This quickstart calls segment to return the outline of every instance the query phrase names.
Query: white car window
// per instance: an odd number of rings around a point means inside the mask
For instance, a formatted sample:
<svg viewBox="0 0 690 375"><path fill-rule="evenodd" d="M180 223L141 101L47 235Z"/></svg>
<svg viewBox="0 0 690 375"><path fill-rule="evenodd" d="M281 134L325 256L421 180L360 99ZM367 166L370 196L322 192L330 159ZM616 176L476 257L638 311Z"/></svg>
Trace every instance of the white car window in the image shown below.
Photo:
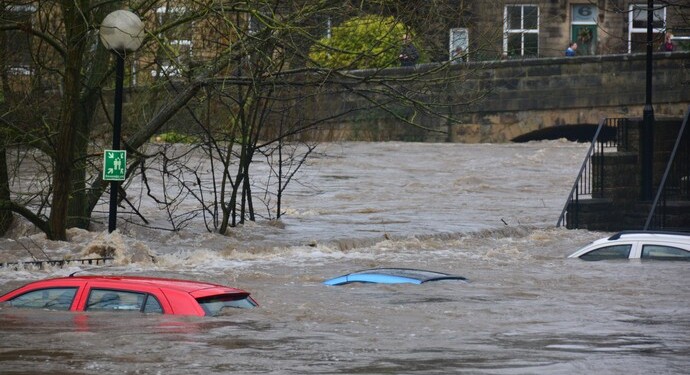
<svg viewBox="0 0 690 375"><path fill-rule="evenodd" d="M623 244L621 245L616 245L608 246L593 250L588 252L584 254L579 257L580 259L594 261L598 260L619 259L628 259L632 245L630 244Z"/></svg>
<svg viewBox="0 0 690 375"><path fill-rule="evenodd" d="M641 258L646 259L653 259L676 260L690 260L690 252L676 247L659 245L644 245L642 251Z"/></svg>

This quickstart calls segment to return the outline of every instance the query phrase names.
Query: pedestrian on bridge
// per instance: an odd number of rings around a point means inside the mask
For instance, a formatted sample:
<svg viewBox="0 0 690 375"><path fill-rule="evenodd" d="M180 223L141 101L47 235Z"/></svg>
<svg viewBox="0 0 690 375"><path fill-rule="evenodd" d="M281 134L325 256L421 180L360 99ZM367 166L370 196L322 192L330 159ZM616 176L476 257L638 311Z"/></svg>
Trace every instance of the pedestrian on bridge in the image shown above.
<svg viewBox="0 0 690 375"><path fill-rule="evenodd" d="M403 38L403 43L402 50L399 56L401 66L414 66L419 58L419 54L416 48L412 42L412 37L408 34Z"/></svg>
<svg viewBox="0 0 690 375"><path fill-rule="evenodd" d="M576 56L576 51L577 47L578 47L576 42L571 42L565 52L565 56L569 57L573 57Z"/></svg>
<svg viewBox="0 0 690 375"><path fill-rule="evenodd" d="M674 50L674 46L672 41L673 35L672 33L668 32L667 32L665 36L665 41L663 45L662 43L661 50L667 52L671 52Z"/></svg>

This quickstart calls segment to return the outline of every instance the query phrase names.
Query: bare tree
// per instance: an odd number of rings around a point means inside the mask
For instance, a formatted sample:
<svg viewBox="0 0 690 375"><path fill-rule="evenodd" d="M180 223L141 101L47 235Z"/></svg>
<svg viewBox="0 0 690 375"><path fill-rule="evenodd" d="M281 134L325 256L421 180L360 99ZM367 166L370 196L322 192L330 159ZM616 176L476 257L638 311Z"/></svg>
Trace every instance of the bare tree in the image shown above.
<svg viewBox="0 0 690 375"><path fill-rule="evenodd" d="M447 62L405 71L380 68L354 72L349 66L322 68L309 59L308 49L324 37L331 22L371 13L392 16L407 28L443 30L462 9L462 1L437 1L425 3L422 13L416 2L398 2L298 1L197 1L192 3L172 1L106 2L64 0L45 2L20 1L3 9L0 31L19 33L28 40L30 67L21 77L8 57L9 47L3 43L2 77L3 93L2 129L8 136L0 148L0 163L13 166L5 176L0 170L0 227L7 229L9 211L22 215L52 239L66 240L66 227L90 227L92 214L108 185L101 180L99 157L109 132L98 124L101 118L110 119L110 103L103 90L112 80L111 56L97 40L97 26L107 13L125 4L147 21L148 36L132 63L128 78L138 80L130 95L143 99L128 105L124 144L134 160L129 166L129 181L122 186L127 194L120 203L130 209L132 220L149 221L137 209L145 199L151 199L166 210L170 225L164 229L177 230L201 215L210 230L222 232L257 216L256 196L260 198L268 219L281 217L280 198L314 149L314 142L298 143L305 133L354 113L380 112L398 119L403 124L434 132L421 119L434 117L442 121L453 121L452 109L481 97L480 91L465 92L452 102L448 82L460 80L472 72L449 69ZM152 145L148 141L166 130L188 133L197 140L184 152L174 147ZM342 105L325 115L314 107L343 92L358 98L352 106ZM258 195L253 190L252 166L257 155L271 166ZM202 152L208 155L213 180L202 182L200 166L189 165L188 152ZM443 42L429 43L426 56L447 56ZM192 196L202 208L183 212L179 202ZM147 187L137 194L126 191L135 178ZM19 20L10 13L29 9L30 17ZM153 189L153 177L162 184L162 189ZM24 175L26 168L32 168L31 176ZM374 53L365 49L361 54Z"/></svg>

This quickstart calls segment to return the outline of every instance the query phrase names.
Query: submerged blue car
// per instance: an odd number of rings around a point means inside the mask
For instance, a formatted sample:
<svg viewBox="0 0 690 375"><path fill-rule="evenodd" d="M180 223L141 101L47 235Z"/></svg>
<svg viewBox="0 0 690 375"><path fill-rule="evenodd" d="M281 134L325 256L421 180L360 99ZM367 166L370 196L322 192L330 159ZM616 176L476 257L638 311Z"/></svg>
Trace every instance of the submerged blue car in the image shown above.
<svg viewBox="0 0 690 375"><path fill-rule="evenodd" d="M458 280L463 282L467 282L466 278L461 276L438 272L418 269L396 268L373 268L359 271L329 279L323 282L327 285L343 285L356 282L361 283L379 283L388 284L405 283L420 284L432 281L453 280Z"/></svg>

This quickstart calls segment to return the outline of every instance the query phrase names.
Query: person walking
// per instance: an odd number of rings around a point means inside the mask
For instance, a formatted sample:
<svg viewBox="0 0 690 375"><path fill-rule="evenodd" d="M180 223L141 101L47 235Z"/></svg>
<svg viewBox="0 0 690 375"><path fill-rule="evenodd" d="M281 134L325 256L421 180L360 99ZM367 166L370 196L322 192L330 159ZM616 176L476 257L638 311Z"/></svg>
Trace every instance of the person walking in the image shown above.
<svg viewBox="0 0 690 375"><path fill-rule="evenodd" d="M414 66L419 58L419 54L416 48L412 42L410 35L405 35L403 42L402 50L399 56L399 59L401 66Z"/></svg>
<svg viewBox="0 0 690 375"><path fill-rule="evenodd" d="M672 33L668 32L667 32L665 36L665 40L661 47L661 50L667 52L671 52L674 50L674 46L672 41L673 35Z"/></svg>
<svg viewBox="0 0 690 375"><path fill-rule="evenodd" d="M576 42L571 42L565 52L565 56L569 57L573 57L576 56L576 52L577 48L578 47Z"/></svg>

